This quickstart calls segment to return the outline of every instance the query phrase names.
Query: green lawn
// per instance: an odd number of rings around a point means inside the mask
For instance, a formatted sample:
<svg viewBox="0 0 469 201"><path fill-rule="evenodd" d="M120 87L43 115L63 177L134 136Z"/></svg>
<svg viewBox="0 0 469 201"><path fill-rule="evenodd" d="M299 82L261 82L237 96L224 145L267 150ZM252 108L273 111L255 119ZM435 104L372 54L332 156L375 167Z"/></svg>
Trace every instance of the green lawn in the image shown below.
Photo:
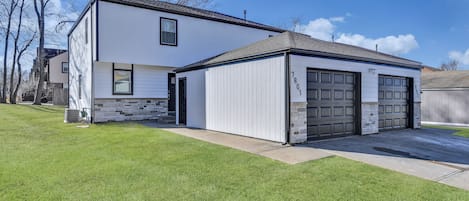
<svg viewBox="0 0 469 201"><path fill-rule="evenodd" d="M75 124L63 124L63 109L54 107L18 106L4 105L0 104L0 200L188 200L373 200L469 200L469 192L443 185L341 158L335 157L294 165L289 165L266 158L228 148L199 141L156 129L133 123L122 123L93 125L89 128L77 128Z"/></svg>
<svg viewBox="0 0 469 201"><path fill-rule="evenodd" d="M431 128L436 128L441 129L452 130L457 131L453 134L460 136L469 138L469 128L461 127L442 126L432 125L424 125L424 127Z"/></svg>

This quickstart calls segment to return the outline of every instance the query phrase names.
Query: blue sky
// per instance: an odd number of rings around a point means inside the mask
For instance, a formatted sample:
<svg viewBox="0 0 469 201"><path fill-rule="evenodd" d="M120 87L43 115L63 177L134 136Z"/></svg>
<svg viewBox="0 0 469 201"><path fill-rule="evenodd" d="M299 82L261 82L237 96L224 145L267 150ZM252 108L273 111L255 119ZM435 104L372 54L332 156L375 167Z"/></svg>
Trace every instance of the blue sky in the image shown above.
<svg viewBox="0 0 469 201"><path fill-rule="evenodd" d="M247 9L247 19L262 23L302 32L324 40L330 40L333 34L337 41L361 46L373 49L378 42L380 51L419 61L424 64L437 67L443 62L456 59L461 63L461 67L469 70L469 0L414 0L410 1L398 0L306 0L284 1L260 0L215 0L208 9L239 17L243 17L243 10ZM74 2L77 8L83 7L88 0L79 0ZM295 17L300 19L300 24L294 28L292 21ZM62 0L63 3L70 0Z"/></svg>

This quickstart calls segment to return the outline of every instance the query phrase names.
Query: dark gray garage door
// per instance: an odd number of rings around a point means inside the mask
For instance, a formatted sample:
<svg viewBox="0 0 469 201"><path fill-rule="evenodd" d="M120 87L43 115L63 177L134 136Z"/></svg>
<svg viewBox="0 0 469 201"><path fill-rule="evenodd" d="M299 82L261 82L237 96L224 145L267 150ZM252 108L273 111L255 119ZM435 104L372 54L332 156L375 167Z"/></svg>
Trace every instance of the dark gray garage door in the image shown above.
<svg viewBox="0 0 469 201"><path fill-rule="evenodd" d="M379 100L379 130L382 131L387 130L408 128L409 122L409 106L408 102L409 98L409 78L391 76L379 75L379 92L378 96Z"/></svg>
<svg viewBox="0 0 469 201"><path fill-rule="evenodd" d="M307 100L308 104L307 109L307 126L308 140L314 140L351 135L356 134L356 95L357 77L354 73L333 71L329 71L308 69L307 74Z"/></svg>

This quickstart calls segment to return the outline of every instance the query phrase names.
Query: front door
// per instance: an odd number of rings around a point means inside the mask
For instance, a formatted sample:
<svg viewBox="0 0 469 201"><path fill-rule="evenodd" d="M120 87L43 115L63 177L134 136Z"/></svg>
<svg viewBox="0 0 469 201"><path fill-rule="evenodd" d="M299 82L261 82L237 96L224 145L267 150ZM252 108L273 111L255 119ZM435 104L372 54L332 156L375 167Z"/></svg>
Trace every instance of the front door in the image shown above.
<svg viewBox="0 0 469 201"><path fill-rule="evenodd" d="M186 78L180 78L178 81L178 95L179 99L178 103L179 115L179 124L186 124L186 97L187 91Z"/></svg>
<svg viewBox="0 0 469 201"><path fill-rule="evenodd" d="M175 74L173 73L169 73L168 76L168 98L169 96L168 105L168 111L175 111L176 109L176 81Z"/></svg>

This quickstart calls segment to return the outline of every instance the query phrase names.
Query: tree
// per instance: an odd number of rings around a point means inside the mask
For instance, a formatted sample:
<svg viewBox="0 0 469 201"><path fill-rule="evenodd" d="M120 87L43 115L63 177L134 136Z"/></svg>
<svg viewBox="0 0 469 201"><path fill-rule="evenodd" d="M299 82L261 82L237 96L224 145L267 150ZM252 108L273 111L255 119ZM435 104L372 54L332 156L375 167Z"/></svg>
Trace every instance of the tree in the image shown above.
<svg viewBox="0 0 469 201"><path fill-rule="evenodd" d="M44 42L45 34L44 30L45 22L45 10L50 0L33 0L34 2L34 10L36 14L37 18L37 22L39 35L38 55L37 57L36 64L35 64L39 69L39 79L36 90L33 104L37 105L41 105L41 99L43 94L45 77L44 71L45 71L45 56Z"/></svg>
<svg viewBox="0 0 469 201"><path fill-rule="evenodd" d="M458 69L459 63L458 61L454 60L450 60L450 61L446 63L442 63L440 67L442 70L447 71L454 71Z"/></svg>
<svg viewBox="0 0 469 201"><path fill-rule="evenodd" d="M15 72L16 59L18 51L18 44L20 36L21 30L22 21L24 4L24 0L21 0L21 3L19 7L19 17L18 24L16 32L16 34L14 37L14 45L11 69L10 80L9 91L10 103L16 103L16 96L13 96L13 91Z"/></svg>
<svg viewBox="0 0 469 201"><path fill-rule="evenodd" d="M7 2L2 2L1 5L3 6L6 16L7 23L5 31L5 43L4 47L3 66L3 70L2 91L0 99L0 103L6 103L6 99L7 79L7 60L9 44L9 39L11 30L12 18L15 10L18 4L15 0L11 0L9 4L5 3Z"/></svg>

